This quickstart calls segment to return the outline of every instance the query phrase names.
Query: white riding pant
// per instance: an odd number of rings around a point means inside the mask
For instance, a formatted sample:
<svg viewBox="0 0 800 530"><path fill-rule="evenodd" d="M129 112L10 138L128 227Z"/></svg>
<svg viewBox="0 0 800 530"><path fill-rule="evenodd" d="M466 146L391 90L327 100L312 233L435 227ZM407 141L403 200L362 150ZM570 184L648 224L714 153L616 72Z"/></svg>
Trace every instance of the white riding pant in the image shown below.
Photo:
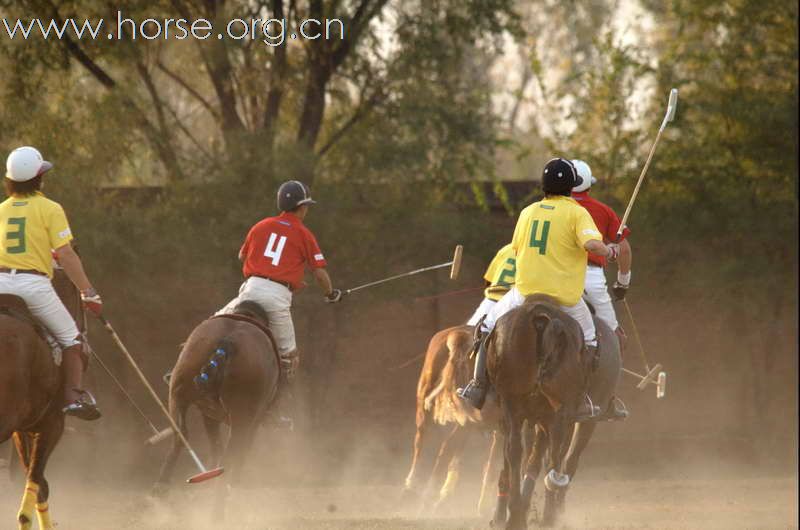
<svg viewBox="0 0 800 530"><path fill-rule="evenodd" d="M284 285L260 277L252 276L241 284L238 296L215 314L231 314L240 302L247 300L258 303L266 312L268 316L268 327L274 336L280 355L283 356L296 350L295 334L291 314L292 292Z"/></svg>
<svg viewBox="0 0 800 530"><path fill-rule="evenodd" d="M467 325L472 326L476 326L481 319L486 315L497 302L488 298L484 298L470 319L468 320Z"/></svg>
<svg viewBox="0 0 800 530"><path fill-rule="evenodd" d="M509 311L521 305L525 301L525 297L518 291L516 287L512 287L492 308L487 314L486 318L483 323L482 331L491 331L494 327L498 319ZM583 299L580 299L578 303L572 306L559 306L560 309L577 321L583 332L585 344L592 346L597 345L596 332L591 313Z"/></svg>
<svg viewBox="0 0 800 530"><path fill-rule="evenodd" d="M74 320L55 291L49 277L26 273L0 273L0 293L16 295L23 299L32 315L43 324L64 349L80 343L80 333Z"/></svg>
<svg viewBox="0 0 800 530"><path fill-rule="evenodd" d="M600 267L591 266L587 266L584 293L584 299L588 301L594 308L597 316L607 324L612 330L616 330L619 326L616 316L611 297L608 291L604 269Z"/></svg>

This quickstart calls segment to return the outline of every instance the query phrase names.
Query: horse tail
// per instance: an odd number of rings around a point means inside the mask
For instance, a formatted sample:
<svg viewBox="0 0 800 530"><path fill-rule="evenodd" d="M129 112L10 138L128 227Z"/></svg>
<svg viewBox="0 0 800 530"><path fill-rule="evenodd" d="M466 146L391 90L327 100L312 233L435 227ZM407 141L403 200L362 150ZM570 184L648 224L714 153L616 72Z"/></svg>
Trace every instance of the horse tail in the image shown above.
<svg viewBox="0 0 800 530"><path fill-rule="evenodd" d="M223 338L218 341L216 348L210 355L208 362L204 365L200 372L194 379L194 383L199 390L204 393L218 394L220 388L225 376L230 359L235 355L236 351L235 344L228 338Z"/></svg>

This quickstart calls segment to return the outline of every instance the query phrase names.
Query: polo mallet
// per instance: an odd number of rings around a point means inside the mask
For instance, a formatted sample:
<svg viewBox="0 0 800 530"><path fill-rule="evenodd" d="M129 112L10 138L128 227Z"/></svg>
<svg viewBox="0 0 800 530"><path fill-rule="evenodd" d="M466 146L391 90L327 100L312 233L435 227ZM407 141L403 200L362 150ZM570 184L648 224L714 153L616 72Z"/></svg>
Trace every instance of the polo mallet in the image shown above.
<svg viewBox="0 0 800 530"><path fill-rule="evenodd" d="M623 216L617 234L617 241L620 240L630 213L654 154L657 145L664 130L669 122L673 121L676 111L678 95L678 90L674 88L670 91L667 109L658 132L655 140L651 148L639 178Z"/></svg>
<svg viewBox="0 0 800 530"><path fill-rule="evenodd" d="M131 405L139 414L154 432L154 436L158 435L161 433L149 419L142 410L136 403L121 383L97 354L94 350L90 348L91 354L95 360L106 373L115 383L119 389Z"/></svg>
<svg viewBox="0 0 800 530"><path fill-rule="evenodd" d="M665 371L661 371L662 365L657 363L652 369L650 368L636 324L629 306L627 300L623 298L623 302L632 327L634 336L636 340L638 349L647 373L644 376L628 369L622 368L623 371L641 380L637 385L638 390L644 390L648 384L655 384L657 387L657 398L660 399L665 396L666 381L667 375Z"/></svg>
<svg viewBox="0 0 800 530"><path fill-rule="evenodd" d="M199 483L216 477L220 475L224 472L224 468L220 467L209 470L204 466L178 426L168 411L128 350L106 318L101 315L98 318L112 337L119 348L123 353L168 420L171 425L173 430L177 435L189 453L200 473L192 476L187 479L187 483Z"/></svg>
<svg viewBox="0 0 800 530"><path fill-rule="evenodd" d="M89 344L88 339L86 339L86 332L88 326L85 309L80 311L81 319L81 328L84 339L84 344L88 349L95 360L117 386L122 393L131 405L139 414L149 426L154 433L154 437L160 434L160 432L144 413L127 391L119 380Z"/></svg>
<svg viewBox="0 0 800 530"><path fill-rule="evenodd" d="M460 269L462 259L463 249L463 245L456 245L452 261L440 264L422 268L365 284L347 290L342 294L349 294L358 290L377 285L398 279L414 275L424 272L441 268L450 267L450 279L454 280L457 279Z"/></svg>

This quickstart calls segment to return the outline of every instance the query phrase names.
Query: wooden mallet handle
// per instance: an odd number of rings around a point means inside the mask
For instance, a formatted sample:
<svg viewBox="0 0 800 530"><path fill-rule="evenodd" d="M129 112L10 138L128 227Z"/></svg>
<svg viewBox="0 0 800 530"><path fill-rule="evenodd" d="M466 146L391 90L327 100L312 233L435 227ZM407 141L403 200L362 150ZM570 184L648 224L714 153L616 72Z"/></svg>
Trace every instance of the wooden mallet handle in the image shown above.
<svg viewBox="0 0 800 530"><path fill-rule="evenodd" d="M457 279L460 271L461 264L463 252L463 246L458 244L455 248L450 274L450 279L453 280Z"/></svg>

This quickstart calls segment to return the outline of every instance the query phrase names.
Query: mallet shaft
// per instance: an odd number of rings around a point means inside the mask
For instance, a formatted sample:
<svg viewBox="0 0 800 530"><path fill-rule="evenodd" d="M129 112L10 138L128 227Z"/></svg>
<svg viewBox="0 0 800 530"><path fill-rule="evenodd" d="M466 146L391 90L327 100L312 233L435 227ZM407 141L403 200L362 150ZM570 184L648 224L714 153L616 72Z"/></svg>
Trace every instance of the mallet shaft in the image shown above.
<svg viewBox="0 0 800 530"><path fill-rule="evenodd" d="M146 377L109 322L103 316L99 316L99 319L110 334L119 348L123 353L141 380L168 420L177 435L190 454L196 465L203 474L208 471L199 459L186 438L153 388L150 384Z"/></svg>

